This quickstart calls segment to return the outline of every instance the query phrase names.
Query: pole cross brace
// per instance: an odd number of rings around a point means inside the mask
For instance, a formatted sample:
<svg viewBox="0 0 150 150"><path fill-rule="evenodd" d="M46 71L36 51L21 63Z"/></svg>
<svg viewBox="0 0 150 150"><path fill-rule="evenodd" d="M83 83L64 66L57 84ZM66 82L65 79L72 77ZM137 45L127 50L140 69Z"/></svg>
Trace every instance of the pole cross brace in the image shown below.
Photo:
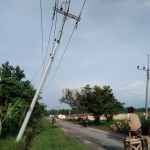
<svg viewBox="0 0 150 150"><path fill-rule="evenodd" d="M53 10L67 16L74 19L78 21L80 21L81 18L80 18L76 16L61 10L54 7Z"/></svg>

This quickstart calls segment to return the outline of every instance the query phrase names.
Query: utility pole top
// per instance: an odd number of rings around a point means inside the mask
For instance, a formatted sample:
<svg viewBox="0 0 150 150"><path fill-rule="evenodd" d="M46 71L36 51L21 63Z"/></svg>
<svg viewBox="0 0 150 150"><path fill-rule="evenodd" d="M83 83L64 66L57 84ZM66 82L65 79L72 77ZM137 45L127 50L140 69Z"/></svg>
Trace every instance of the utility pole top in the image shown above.
<svg viewBox="0 0 150 150"><path fill-rule="evenodd" d="M53 10L67 16L76 20L79 21L81 20L81 18L71 14L60 9L54 7Z"/></svg>

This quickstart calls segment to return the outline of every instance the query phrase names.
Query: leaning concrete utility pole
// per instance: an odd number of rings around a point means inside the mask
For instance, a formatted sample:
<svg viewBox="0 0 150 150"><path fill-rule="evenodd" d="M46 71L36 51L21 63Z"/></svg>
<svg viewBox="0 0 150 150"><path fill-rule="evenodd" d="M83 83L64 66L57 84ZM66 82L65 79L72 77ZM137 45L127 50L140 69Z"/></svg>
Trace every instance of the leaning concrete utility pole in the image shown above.
<svg viewBox="0 0 150 150"><path fill-rule="evenodd" d="M62 9L53 8L53 10L58 12L64 15L61 27L57 38L51 54L45 70L42 77L36 92L30 106L24 121L17 137L16 142L19 142L21 139L23 135L25 129L30 117L33 110L39 94L41 90L42 86L47 74L51 64L52 64L53 59L55 55L55 53L57 49L60 42L64 26L65 22L67 18L68 17L72 18L78 21L80 21L80 18L75 16L68 13L69 11L70 2L69 0L68 5L66 9L66 11L62 11Z"/></svg>
<svg viewBox="0 0 150 150"><path fill-rule="evenodd" d="M146 89L146 95L145 108L145 118L147 121L148 113L148 93L149 79L149 70L150 72L149 67L149 55L147 55L148 63L148 67L146 71L147 71L147 76ZM141 70L145 70L145 67L142 68L144 69L139 69L139 66L137 66L137 69Z"/></svg>

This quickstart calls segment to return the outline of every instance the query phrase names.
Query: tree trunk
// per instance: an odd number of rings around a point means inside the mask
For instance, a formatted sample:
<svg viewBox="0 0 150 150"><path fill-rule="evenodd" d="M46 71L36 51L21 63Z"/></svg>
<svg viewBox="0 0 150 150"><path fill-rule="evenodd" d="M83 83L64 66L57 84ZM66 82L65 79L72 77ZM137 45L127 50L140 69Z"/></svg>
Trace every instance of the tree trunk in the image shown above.
<svg viewBox="0 0 150 150"><path fill-rule="evenodd" d="M95 122L99 122L100 118L100 116L98 115L96 116L95 117Z"/></svg>

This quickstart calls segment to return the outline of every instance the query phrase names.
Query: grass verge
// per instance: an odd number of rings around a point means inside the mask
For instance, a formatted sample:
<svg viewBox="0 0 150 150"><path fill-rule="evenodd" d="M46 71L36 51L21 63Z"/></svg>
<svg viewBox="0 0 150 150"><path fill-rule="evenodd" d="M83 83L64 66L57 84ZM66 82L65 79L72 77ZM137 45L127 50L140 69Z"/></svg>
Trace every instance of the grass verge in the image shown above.
<svg viewBox="0 0 150 150"><path fill-rule="evenodd" d="M22 139L21 142L17 143L15 142L18 132L19 131L14 130L16 131L14 131L10 133L6 133L8 134L4 137L1 137L0 142L0 150L22 150L24 146L24 143Z"/></svg>
<svg viewBox="0 0 150 150"><path fill-rule="evenodd" d="M35 124L29 124L26 129L24 135L22 139L19 143L15 141L18 134L18 131L15 131L7 133L5 137L1 138L0 139L0 150L63 150L88 150L85 148L75 139L66 134L65 132L60 129L55 125L51 124L43 118L37 123Z"/></svg>
<svg viewBox="0 0 150 150"><path fill-rule="evenodd" d="M30 150L63 150L86 150L78 141L68 135L67 135L60 129L55 125L50 124L50 123L43 119L41 120L42 122L43 128L41 132L39 132L32 142L32 146L31 146Z"/></svg>

